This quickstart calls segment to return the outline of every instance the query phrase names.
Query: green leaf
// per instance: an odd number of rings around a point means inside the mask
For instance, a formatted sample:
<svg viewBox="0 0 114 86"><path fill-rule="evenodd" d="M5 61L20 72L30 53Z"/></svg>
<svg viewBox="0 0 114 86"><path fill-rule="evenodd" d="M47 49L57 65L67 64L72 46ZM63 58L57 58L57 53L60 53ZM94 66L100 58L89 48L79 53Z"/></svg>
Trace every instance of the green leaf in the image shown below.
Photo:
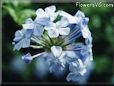
<svg viewBox="0 0 114 86"><path fill-rule="evenodd" d="M27 18L35 16L35 10L29 9L25 9L17 13L18 17L18 23L20 24L24 23Z"/></svg>
<svg viewBox="0 0 114 86"><path fill-rule="evenodd" d="M17 21L17 16L15 10L11 7L7 5L8 6L3 6L3 7L10 15L14 20L16 23Z"/></svg>
<svg viewBox="0 0 114 86"><path fill-rule="evenodd" d="M25 7L29 5L30 5L31 0L4 0L3 2L8 4L12 4L13 6L17 8L21 7Z"/></svg>
<svg viewBox="0 0 114 86"><path fill-rule="evenodd" d="M19 1L13 1L15 2L13 2L8 3L7 1L7 3L3 5L3 7L10 15L17 24L20 25L23 23L24 23L25 19L29 18L30 17L35 16L35 10L30 9L26 9L24 8L26 4L27 7L30 3L27 1L24 2L23 0L23 3Z"/></svg>

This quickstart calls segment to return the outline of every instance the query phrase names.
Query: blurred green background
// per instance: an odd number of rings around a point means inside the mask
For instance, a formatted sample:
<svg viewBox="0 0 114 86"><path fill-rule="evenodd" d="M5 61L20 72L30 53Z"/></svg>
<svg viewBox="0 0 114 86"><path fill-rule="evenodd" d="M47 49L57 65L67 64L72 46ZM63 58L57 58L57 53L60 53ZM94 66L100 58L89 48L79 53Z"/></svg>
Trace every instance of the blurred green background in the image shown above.
<svg viewBox="0 0 114 86"><path fill-rule="evenodd" d="M32 61L32 63L28 65L27 65L21 60L21 56L29 51L34 54L38 52L40 52L40 49L39 51L31 49L22 49L19 51L13 51L13 47L12 42L14 37L15 31L22 28L21 24L23 24L25 20L26 19L30 17L35 18L35 11L39 8L44 8L51 5L55 5L57 8L57 10L63 10L73 15L78 11L76 10L80 10L84 12L86 16L88 16L90 19L89 23L89 27L91 31L93 39L93 55L94 61L93 59L94 65L94 66L93 70L88 78L87 82L85 83L92 83L94 84L99 83L103 84L107 83L111 84L112 82L114 85L114 63L113 65L114 60L113 57L114 49L114 7L80 7L78 6L76 7L75 3L42 3L34 2L27 0L23 0L23 2L19 0L7 0L2 3L2 56L2 82L5 83L9 83L26 82L33 83L44 82L48 83L49 82L59 82L68 83L65 78L66 76L61 77L63 78L58 79L54 77L50 74L46 75L48 76L44 78L38 78L35 74L35 64L37 60ZM93 3L91 2L86 2L89 3Z"/></svg>

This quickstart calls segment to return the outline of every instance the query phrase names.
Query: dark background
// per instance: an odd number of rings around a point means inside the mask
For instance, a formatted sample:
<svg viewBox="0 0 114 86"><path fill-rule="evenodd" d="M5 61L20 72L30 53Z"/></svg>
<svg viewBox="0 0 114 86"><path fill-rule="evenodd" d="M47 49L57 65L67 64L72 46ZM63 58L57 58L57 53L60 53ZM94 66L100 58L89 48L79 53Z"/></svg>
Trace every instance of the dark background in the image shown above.
<svg viewBox="0 0 114 86"><path fill-rule="evenodd" d="M26 53L29 52L30 52L33 54L40 52L40 50L35 50L30 48L28 49L22 49L19 51L13 51L13 47L12 42L14 37L15 31L22 28L21 25L25 20L26 18L31 17L34 19L35 16L34 13L38 8L44 8L51 5L55 5L58 11L59 10L63 10L73 15L78 11L76 10L80 10L84 12L86 16L88 16L90 19L89 23L89 27L91 31L93 39L93 62L94 64L93 69L90 74L90 75L86 81L87 84L114 84L114 74L113 76L114 66L113 61L114 61L113 57L114 37L114 28L112 28L114 24L114 11L113 13L114 7L76 7L75 3L48 3L28 2L30 1L23 2L19 2L19 0L17 0L17 2L12 1L8 2L4 2L2 5L2 83L6 84L7 83L32 83L37 83L35 84L42 83L58 83L69 84L71 83L66 81L66 77L67 73L63 76L61 78L57 78L52 75L49 72L45 78L39 78L35 75L34 70L35 72L35 67L36 63L35 63L37 60L32 61L32 63L28 65L27 65L21 60L21 56ZM93 3L91 2L86 2L89 3ZM30 11L25 11L28 10Z"/></svg>

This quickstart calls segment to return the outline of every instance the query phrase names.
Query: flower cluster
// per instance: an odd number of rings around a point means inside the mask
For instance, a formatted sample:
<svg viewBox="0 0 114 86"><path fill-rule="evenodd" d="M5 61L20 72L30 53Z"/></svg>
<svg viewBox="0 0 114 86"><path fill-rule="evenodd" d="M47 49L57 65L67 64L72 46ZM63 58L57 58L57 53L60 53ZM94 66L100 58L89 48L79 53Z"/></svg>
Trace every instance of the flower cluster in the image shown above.
<svg viewBox="0 0 114 86"><path fill-rule="evenodd" d="M78 9L77 13L73 16L66 12L61 10L57 11L56 12L56 8L54 5L47 7L43 10L44 9L40 8L36 11L36 18L33 20L30 18L27 19L25 23L26 24L22 24L22 28L21 30L17 30L15 34L15 38L13 40L14 50L19 50L22 48L27 48L31 47L35 49L42 49L45 51L32 56L30 53L25 54L27 55L22 56L22 58L26 63L30 63L33 59L37 57L41 58L44 57L46 58L45 61L48 65L49 69L50 72L54 73L58 72L62 71L61 72L65 70L65 69L67 65L69 69L69 73L66 78L68 82L69 81L77 81L87 72L87 68L88 66L91 62L93 58L92 57L92 41L91 32L89 31L88 24L89 18L87 17L85 17L84 13L79 10Z"/></svg>

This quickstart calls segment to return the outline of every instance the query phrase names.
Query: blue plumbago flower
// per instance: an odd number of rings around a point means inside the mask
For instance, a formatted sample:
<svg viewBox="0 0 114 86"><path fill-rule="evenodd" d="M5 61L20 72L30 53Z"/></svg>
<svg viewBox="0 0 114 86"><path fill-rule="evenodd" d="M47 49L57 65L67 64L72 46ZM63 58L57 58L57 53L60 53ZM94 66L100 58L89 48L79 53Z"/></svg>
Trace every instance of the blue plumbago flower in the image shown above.
<svg viewBox="0 0 114 86"><path fill-rule="evenodd" d="M27 19L25 23L26 24L22 24L23 29L21 30L16 31L15 36L14 40L13 38L14 49L20 50L22 48L26 48L31 47L35 49L42 49L45 51L32 56L30 53L29 53L21 57L26 63L30 63L33 59L37 57L42 58L42 57L45 58L45 61L49 68L50 73L54 73L58 74L65 71L67 65L69 68L69 73L66 79L68 80L66 81L79 81L84 75L87 71L87 68L90 64L93 59L92 50L92 38L90 30L89 32L88 24L89 18L85 16L83 12L79 11L73 16L66 12L60 10L56 12L56 7L53 5L44 9L40 8L36 11L36 16L35 20L33 20L30 18ZM32 42L34 42L34 45L32 45ZM59 17L60 19L57 18Z"/></svg>
<svg viewBox="0 0 114 86"><path fill-rule="evenodd" d="M30 18L28 18L25 23L26 24L22 24L23 28L23 29L27 30L31 30L31 33L35 36L41 36L44 30L43 27L44 26L40 24L35 22Z"/></svg>
<svg viewBox="0 0 114 86"><path fill-rule="evenodd" d="M17 50L15 49L20 50L22 48L26 48L30 46L30 42L31 32L30 30L25 30L24 29L16 31L15 36L14 40L13 38L14 43L13 41L14 46L14 50Z"/></svg>
<svg viewBox="0 0 114 86"><path fill-rule="evenodd" d="M44 10L41 8L37 9L36 14L37 16L35 20L37 23L44 25L48 25L50 21L52 22L57 18L58 14L59 13L54 11L56 11L56 7L53 5L51 6L50 6L44 9Z"/></svg>
<svg viewBox="0 0 114 86"><path fill-rule="evenodd" d="M52 23L47 26L45 26L45 31L46 29L50 38L56 38L60 35L64 35L62 36L67 35L70 33L70 28L68 27L59 26L62 24L58 22L56 23Z"/></svg>
<svg viewBox="0 0 114 86"><path fill-rule="evenodd" d="M85 17L84 13L80 11L79 11L74 15L76 16L73 16L63 11L59 11L61 16L65 17L70 24L75 24L79 26L78 28L80 28L82 35L84 38L88 38L91 34L88 28L88 24L87 26L89 19L88 17Z"/></svg>

